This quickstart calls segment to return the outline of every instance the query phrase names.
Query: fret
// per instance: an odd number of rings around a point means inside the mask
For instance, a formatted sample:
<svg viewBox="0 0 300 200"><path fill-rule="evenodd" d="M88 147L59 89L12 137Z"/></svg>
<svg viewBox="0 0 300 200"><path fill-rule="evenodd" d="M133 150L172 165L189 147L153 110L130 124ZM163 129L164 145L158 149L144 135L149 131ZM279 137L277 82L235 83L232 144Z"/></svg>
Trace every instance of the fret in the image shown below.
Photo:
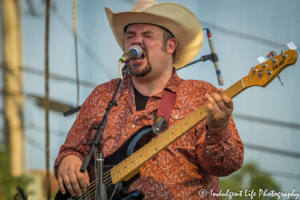
<svg viewBox="0 0 300 200"><path fill-rule="evenodd" d="M177 122L180 123L181 128L182 132L183 134L184 132L184 130L182 126L182 122ZM176 136L177 136L177 135L176 134Z"/></svg>
<svg viewBox="0 0 300 200"><path fill-rule="evenodd" d="M168 136L169 140L169 143L166 144L172 143L170 142L172 141L170 137L170 132L172 132L173 126L171 129L166 132L166 134L162 134ZM166 146L166 145L165 144L165 146Z"/></svg>
<svg viewBox="0 0 300 200"><path fill-rule="evenodd" d="M173 136L175 135L175 139L177 136L177 129L176 128L178 123L176 124L171 128L173 129L175 129L171 131Z"/></svg>
<svg viewBox="0 0 300 200"><path fill-rule="evenodd" d="M189 124L189 128L191 128L192 127L190 123L190 119L189 116L187 117Z"/></svg>
<svg viewBox="0 0 300 200"><path fill-rule="evenodd" d="M150 157L151 159L151 153L149 152L150 144L152 142L148 143L145 147L147 151L147 161Z"/></svg>
<svg viewBox="0 0 300 200"><path fill-rule="evenodd" d="M130 155L131 159L129 159L129 163L127 168L129 169L130 167L131 171L137 167L133 166L134 164L134 158L135 157L131 156Z"/></svg>

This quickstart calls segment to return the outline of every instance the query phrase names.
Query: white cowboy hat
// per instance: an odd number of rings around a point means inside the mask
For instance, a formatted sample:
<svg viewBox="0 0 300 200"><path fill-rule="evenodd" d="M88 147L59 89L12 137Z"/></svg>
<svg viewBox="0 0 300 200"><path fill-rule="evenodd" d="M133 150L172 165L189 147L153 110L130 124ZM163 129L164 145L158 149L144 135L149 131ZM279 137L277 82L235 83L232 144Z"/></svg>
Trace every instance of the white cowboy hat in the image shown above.
<svg viewBox="0 0 300 200"><path fill-rule="evenodd" d="M176 50L175 59L173 66L178 69L184 66L192 61L196 56L199 52L202 46L203 39L203 35L202 28L198 20L194 14L189 10L183 6L178 4L174 3L167 2L159 3L153 0L138 0L131 11L117 13L113 13L109 8L105 7L106 14L112 30L117 41L121 48L123 49L125 35L124 31L126 26L130 24L144 23L156 25L163 27L168 30L173 34L177 41L177 46Z"/></svg>

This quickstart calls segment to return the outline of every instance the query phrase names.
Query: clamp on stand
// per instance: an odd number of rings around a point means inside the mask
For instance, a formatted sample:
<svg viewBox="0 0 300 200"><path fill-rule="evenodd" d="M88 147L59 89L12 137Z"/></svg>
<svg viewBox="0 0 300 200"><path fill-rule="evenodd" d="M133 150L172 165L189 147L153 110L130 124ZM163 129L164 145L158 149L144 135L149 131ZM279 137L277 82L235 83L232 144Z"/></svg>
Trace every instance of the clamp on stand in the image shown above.
<svg viewBox="0 0 300 200"><path fill-rule="evenodd" d="M216 54L214 53L210 53L212 54L205 55L203 56L199 59L188 64L181 68L179 69L181 69L188 66L198 62L203 61L210 60L214 62L216 60L218 60L218 58Z"/></svg>

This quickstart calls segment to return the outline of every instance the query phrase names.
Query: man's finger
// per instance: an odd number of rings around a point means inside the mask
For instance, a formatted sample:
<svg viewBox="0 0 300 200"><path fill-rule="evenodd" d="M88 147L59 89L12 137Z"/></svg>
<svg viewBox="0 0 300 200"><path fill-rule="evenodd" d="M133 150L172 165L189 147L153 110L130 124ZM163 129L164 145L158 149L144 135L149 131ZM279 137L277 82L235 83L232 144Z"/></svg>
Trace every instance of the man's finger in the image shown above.
<svg viewBox="0 0 300 200"><path fill-rule="evenodd" d="M216 103L214 99L213 99L211 95L207 94L204 96L208 101L208 103L210 103L214 108L216 104Z"/></svg>
<svg viewBox="0 0 300 200"><path fill-rule="evenodd" d="M62 176L58 176L58 183L59 189L63 195L64 194L66 193L65 188L63 183L63 179Z"/></svg>
<svg viewBox="0 0 300 200"><path fill-rule="evenodd" d="M226 109L225 106L223 99L219 94L214 93L213 92L212 97L216 103L216 105L220 111L224 111Z"/></svg>
<svg viewBox="0 0 300 200"><path fill-rule="evenodd" d="M69 192L71 195L71 196L75 196L75 193L71 184L71 182L68 175L67 174L63 176L63 181L66 188Z"/></svg>
<svg viewBox="0 0 300 200"><path fill-rule="evenodd" d="M82 192L79 184L78 181L77 177L74 172L71 172L67 175L69 175L71 186L72 187L74 192L75 192L77 196L81 196L82 194Z"/></svg>
<svg viewBox="0 0 300 200"><path fill-rule="evenodd" d="M86 170L85 174L86 180L85 178L87 186L91 185L90 184L90 178L88 172Z"/></svg>
<svg viewBox="0 0 300 200"><path fill-rule="evenodd" d="M87 189L86 178L85 173L87 172L83 173L79 172L81 171L76 170L75 172L80 186L81 190L85 191Z"/></svg>
<svg viewBox="0 0 300 200"><path fill-rule="evenodd" d="M223 100L225 105L228 109L232 109L233 107L233 102L231 98L226 95L222 95Z"/></svg>

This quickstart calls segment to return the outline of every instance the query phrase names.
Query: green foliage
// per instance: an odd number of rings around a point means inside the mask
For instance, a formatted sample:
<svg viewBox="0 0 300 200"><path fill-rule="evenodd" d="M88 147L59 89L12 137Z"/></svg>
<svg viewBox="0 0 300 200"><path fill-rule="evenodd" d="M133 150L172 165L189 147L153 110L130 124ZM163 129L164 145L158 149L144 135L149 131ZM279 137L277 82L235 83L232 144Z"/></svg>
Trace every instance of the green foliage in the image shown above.
<svg viewBox="0 0 300 200"><path fill-rule="evenodd" d="M226 193L229 188L229 192L235 192L242 195L240 196L232 197L232 200L242 200L251 199L251 195L255 200L266 200L277 199L277 196L271 197L265 196L261 193L267 189L268 194L273 190L276 192L280 192L280 188L278 184L272 179L271 175L260 170L256 164L252 163L248 163L243 165L242 169L235 173L225 178L220 178L220 182L222 193ZM228 200L229 198L228 196L224 196L220 198L223 200Z"/></svg>
<svg viewBox="0 0 300 200"><path fill-rule="evenodd" d="M16 189L18 185L23 188L26 193L26 187L31 180L25 176L17 177L12 177L10 173L9 158L8 153L6 147L2 144L0 143L0 170L0 199L6 200L13 200L15 195L16 195L17 191Z"/></svg>

